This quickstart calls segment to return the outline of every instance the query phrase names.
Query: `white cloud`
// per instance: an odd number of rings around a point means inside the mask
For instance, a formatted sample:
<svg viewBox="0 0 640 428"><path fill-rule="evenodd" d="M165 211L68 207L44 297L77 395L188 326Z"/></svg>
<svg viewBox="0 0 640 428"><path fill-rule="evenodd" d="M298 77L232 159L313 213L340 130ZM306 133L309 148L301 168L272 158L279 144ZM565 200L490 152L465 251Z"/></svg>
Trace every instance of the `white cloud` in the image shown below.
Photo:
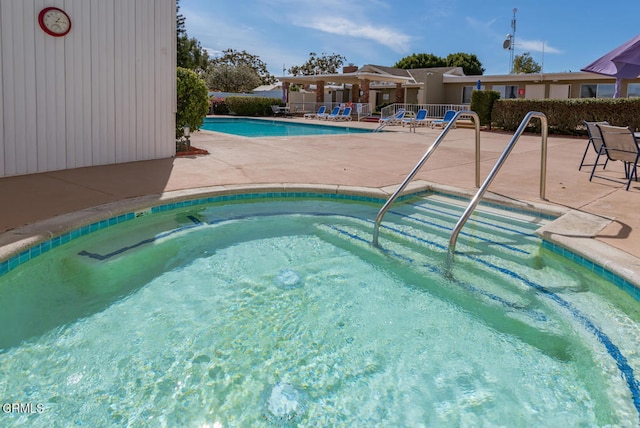
<svg viewBox="0 0 640 428"><path fill-rule="evenodd" d="M515 47L524 51L533 52L541 52L554 54L558 54L562 53L562 51L550 45L543 41L531 40L526 40L518 39L516 33Z"/></svg>
<svg viewBox="0 0 640 428"><path fill-rule="evenodd" d="M388 47L397 52L406 52L408 44L411 40L410 36L386 27L380 27L369 24L359 24L344 18L330 17L312 19L308 22L304 22L299 25L328 33L360 38L371 40Z"/></svg>

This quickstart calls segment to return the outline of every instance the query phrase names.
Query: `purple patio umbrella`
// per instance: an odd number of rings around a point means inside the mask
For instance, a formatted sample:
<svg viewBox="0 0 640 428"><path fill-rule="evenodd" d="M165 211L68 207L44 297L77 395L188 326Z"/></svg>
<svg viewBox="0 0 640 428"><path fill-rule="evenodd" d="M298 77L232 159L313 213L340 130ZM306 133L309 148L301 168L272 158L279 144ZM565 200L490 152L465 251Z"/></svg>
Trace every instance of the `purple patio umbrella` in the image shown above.
<svg viewBox="0 0 640 428"><path fill-rule="evenodd" d="M640 34L580 70L584 71L592 72L608 76L616 77L616 81L614 98L619 98L622 79L632 79L640 76Z"/></svg>

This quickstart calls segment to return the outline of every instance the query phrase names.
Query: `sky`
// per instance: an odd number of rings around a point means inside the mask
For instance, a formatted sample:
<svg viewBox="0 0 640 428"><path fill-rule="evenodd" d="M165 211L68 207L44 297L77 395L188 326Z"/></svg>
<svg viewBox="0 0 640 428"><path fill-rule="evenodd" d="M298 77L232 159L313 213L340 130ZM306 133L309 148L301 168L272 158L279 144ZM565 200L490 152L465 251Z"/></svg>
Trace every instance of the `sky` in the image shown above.
<svg viewBox="0 0 640 428"><path fill-rule="evenodd" d="M485 69L484 75L508 74L510 67L510 51L502 48L507 34L514 34L512 23L515 8L515 36L514 55L521 55L527 51L546 73L578 71L601 56L640 33L640 0L526 0L509 1L501 0L206 0L180 0L180 13L185 17L188 37L196 37L211 56L219 55L223 50L232 49L256 55L266 64L270 73L276 77L288 75L285 69L306 63L310 53L346 56L345 64L392 66L401 59L415 53L429 53L442 57L459 52L475 54Z"/></svg>

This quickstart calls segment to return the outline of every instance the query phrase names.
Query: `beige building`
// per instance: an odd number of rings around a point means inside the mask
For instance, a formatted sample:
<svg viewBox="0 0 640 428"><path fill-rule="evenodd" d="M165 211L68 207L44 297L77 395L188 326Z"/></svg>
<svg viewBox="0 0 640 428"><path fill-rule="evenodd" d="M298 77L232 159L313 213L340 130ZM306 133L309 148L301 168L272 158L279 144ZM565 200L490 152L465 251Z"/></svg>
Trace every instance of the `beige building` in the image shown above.
<svg viewBox="0 0 640 428"><path fill-rule="evenodd" d="M359 68L353 66L345 67L343 73L326 75L300 76L286 76L278 78L287 86L292 84L316 88L316 103L331 102L369 103L372 107L394 103L421 104L470 104L471 94L475 89L494 90L500 93L502 98L551 99L582 98L613 98L615 87L615 78L592 73L580 72L466 76L461 67L442 67L406 70L375 65L365 65ZM640 97L640 78L622 82L621 97ZM337 100L335 93L340 94Z"/></svg>

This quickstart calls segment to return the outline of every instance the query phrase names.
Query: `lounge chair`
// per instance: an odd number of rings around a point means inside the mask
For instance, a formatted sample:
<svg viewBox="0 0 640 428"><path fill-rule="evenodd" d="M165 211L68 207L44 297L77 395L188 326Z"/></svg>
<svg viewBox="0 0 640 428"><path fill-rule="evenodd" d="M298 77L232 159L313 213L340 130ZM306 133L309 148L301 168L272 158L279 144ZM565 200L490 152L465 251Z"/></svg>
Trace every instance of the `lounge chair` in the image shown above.
<svg viewBox="0 0 640 428"><path fill-rule="evenodd" d="M600 131L602 139L602 145L592 169L590 180L595 177L626 184L626 190L629 189L631 181L635 176L637 182L637 164L640 157L640 148L632 130L627 127L620 127L601 124L595 125ZM611 161L623 161L625 172L625 180L624 182L605 176L595 174L597 164L601 155L605 155Z"/></svg>
<svg viewBox="0 0 640 428"><path fill-rule="evenodd" d="M333 109L330 114L325 113L321 114L317 114L316 117L318 119L326 119L330 117L338 115L340 111L340 107L338 106L337 106L333 108Z"/></svg>
<svg viewBox="0 0 640 428"><path fill-rule="evenodd" d="M319 116L320 119L328 120L333 119L338 116L339 116L341 108L338 106L335 106L330 114L326 114L322 116Z"/></svg>
<svg viewBox="0 0 640 428"><path fill-rule="evenodd" d="M287 117L291 116L289 109L286 107L282 107L275 105L271 105L272 112L274 117L278 116Z"/></svg>
<svg viewBox="0 0 640 428"><path fill-rule="evenodd" d="M274 117L280 116L284 116L284 110L281 109L280 106L275 105L271 105L272 112Z"/></svg>
<svg viewBox="0 0 640 428"><path fill-rule="evenodd" d="M309 119L316 118L316 117L324 115L326 110L326 106L322 105L318 110L317 113L308 113L304 114L304 118Z"/></svg>
<svg viewBox="0 0 640 428"><path fill-rule="evenodd" d="M379 119L379 123L386 126L391 125L399 125L404 118L406 113L406 110L401 108L402 109L398 109L394 116L390 116L388 117Z"/></svg>
<svg viewBox="0 0 640 428"><path fill-rule="evenodd" d="M427 118L428 110L424 109L419 109L415 117L411 118L405 118L401 120L402 126L408 125L411 127L425 126L431 121Z"/></svg>
<svg viewBox="0 0 640 428"><path fill-rule="evenodd" d="M590 146L591 146L597 155L600 151L602 144L602 139L600 131L596 125L598 124L605 125L609 125L609 123L605 121L597 122L590 122L584 121L588 134L589 138L579 167L579 172L583 166L594 166L594 164L585 164L585 159ZM603 166L603 170L606 166L609 158L606 158L604 164L598 164Z"/></svg>
<svg viewBox="0 0 640 428"><path fill-rule="evenodd" d="M443 128L452 120L456 113L456 111L452 110L447 110L445 113L444 117L441 119L436 119L431 121L431 124L432 128L436 126L442 127Z"/></svg>
<svg viewBox="0 0 640 428"><path fill-rule="evenodd" d="M346 121L350 121L352 120L351 115L351 107L346 107L341 114L336 115L335 117L331 117L327 118L332 120L339 121L345 120Z"/></svg>

